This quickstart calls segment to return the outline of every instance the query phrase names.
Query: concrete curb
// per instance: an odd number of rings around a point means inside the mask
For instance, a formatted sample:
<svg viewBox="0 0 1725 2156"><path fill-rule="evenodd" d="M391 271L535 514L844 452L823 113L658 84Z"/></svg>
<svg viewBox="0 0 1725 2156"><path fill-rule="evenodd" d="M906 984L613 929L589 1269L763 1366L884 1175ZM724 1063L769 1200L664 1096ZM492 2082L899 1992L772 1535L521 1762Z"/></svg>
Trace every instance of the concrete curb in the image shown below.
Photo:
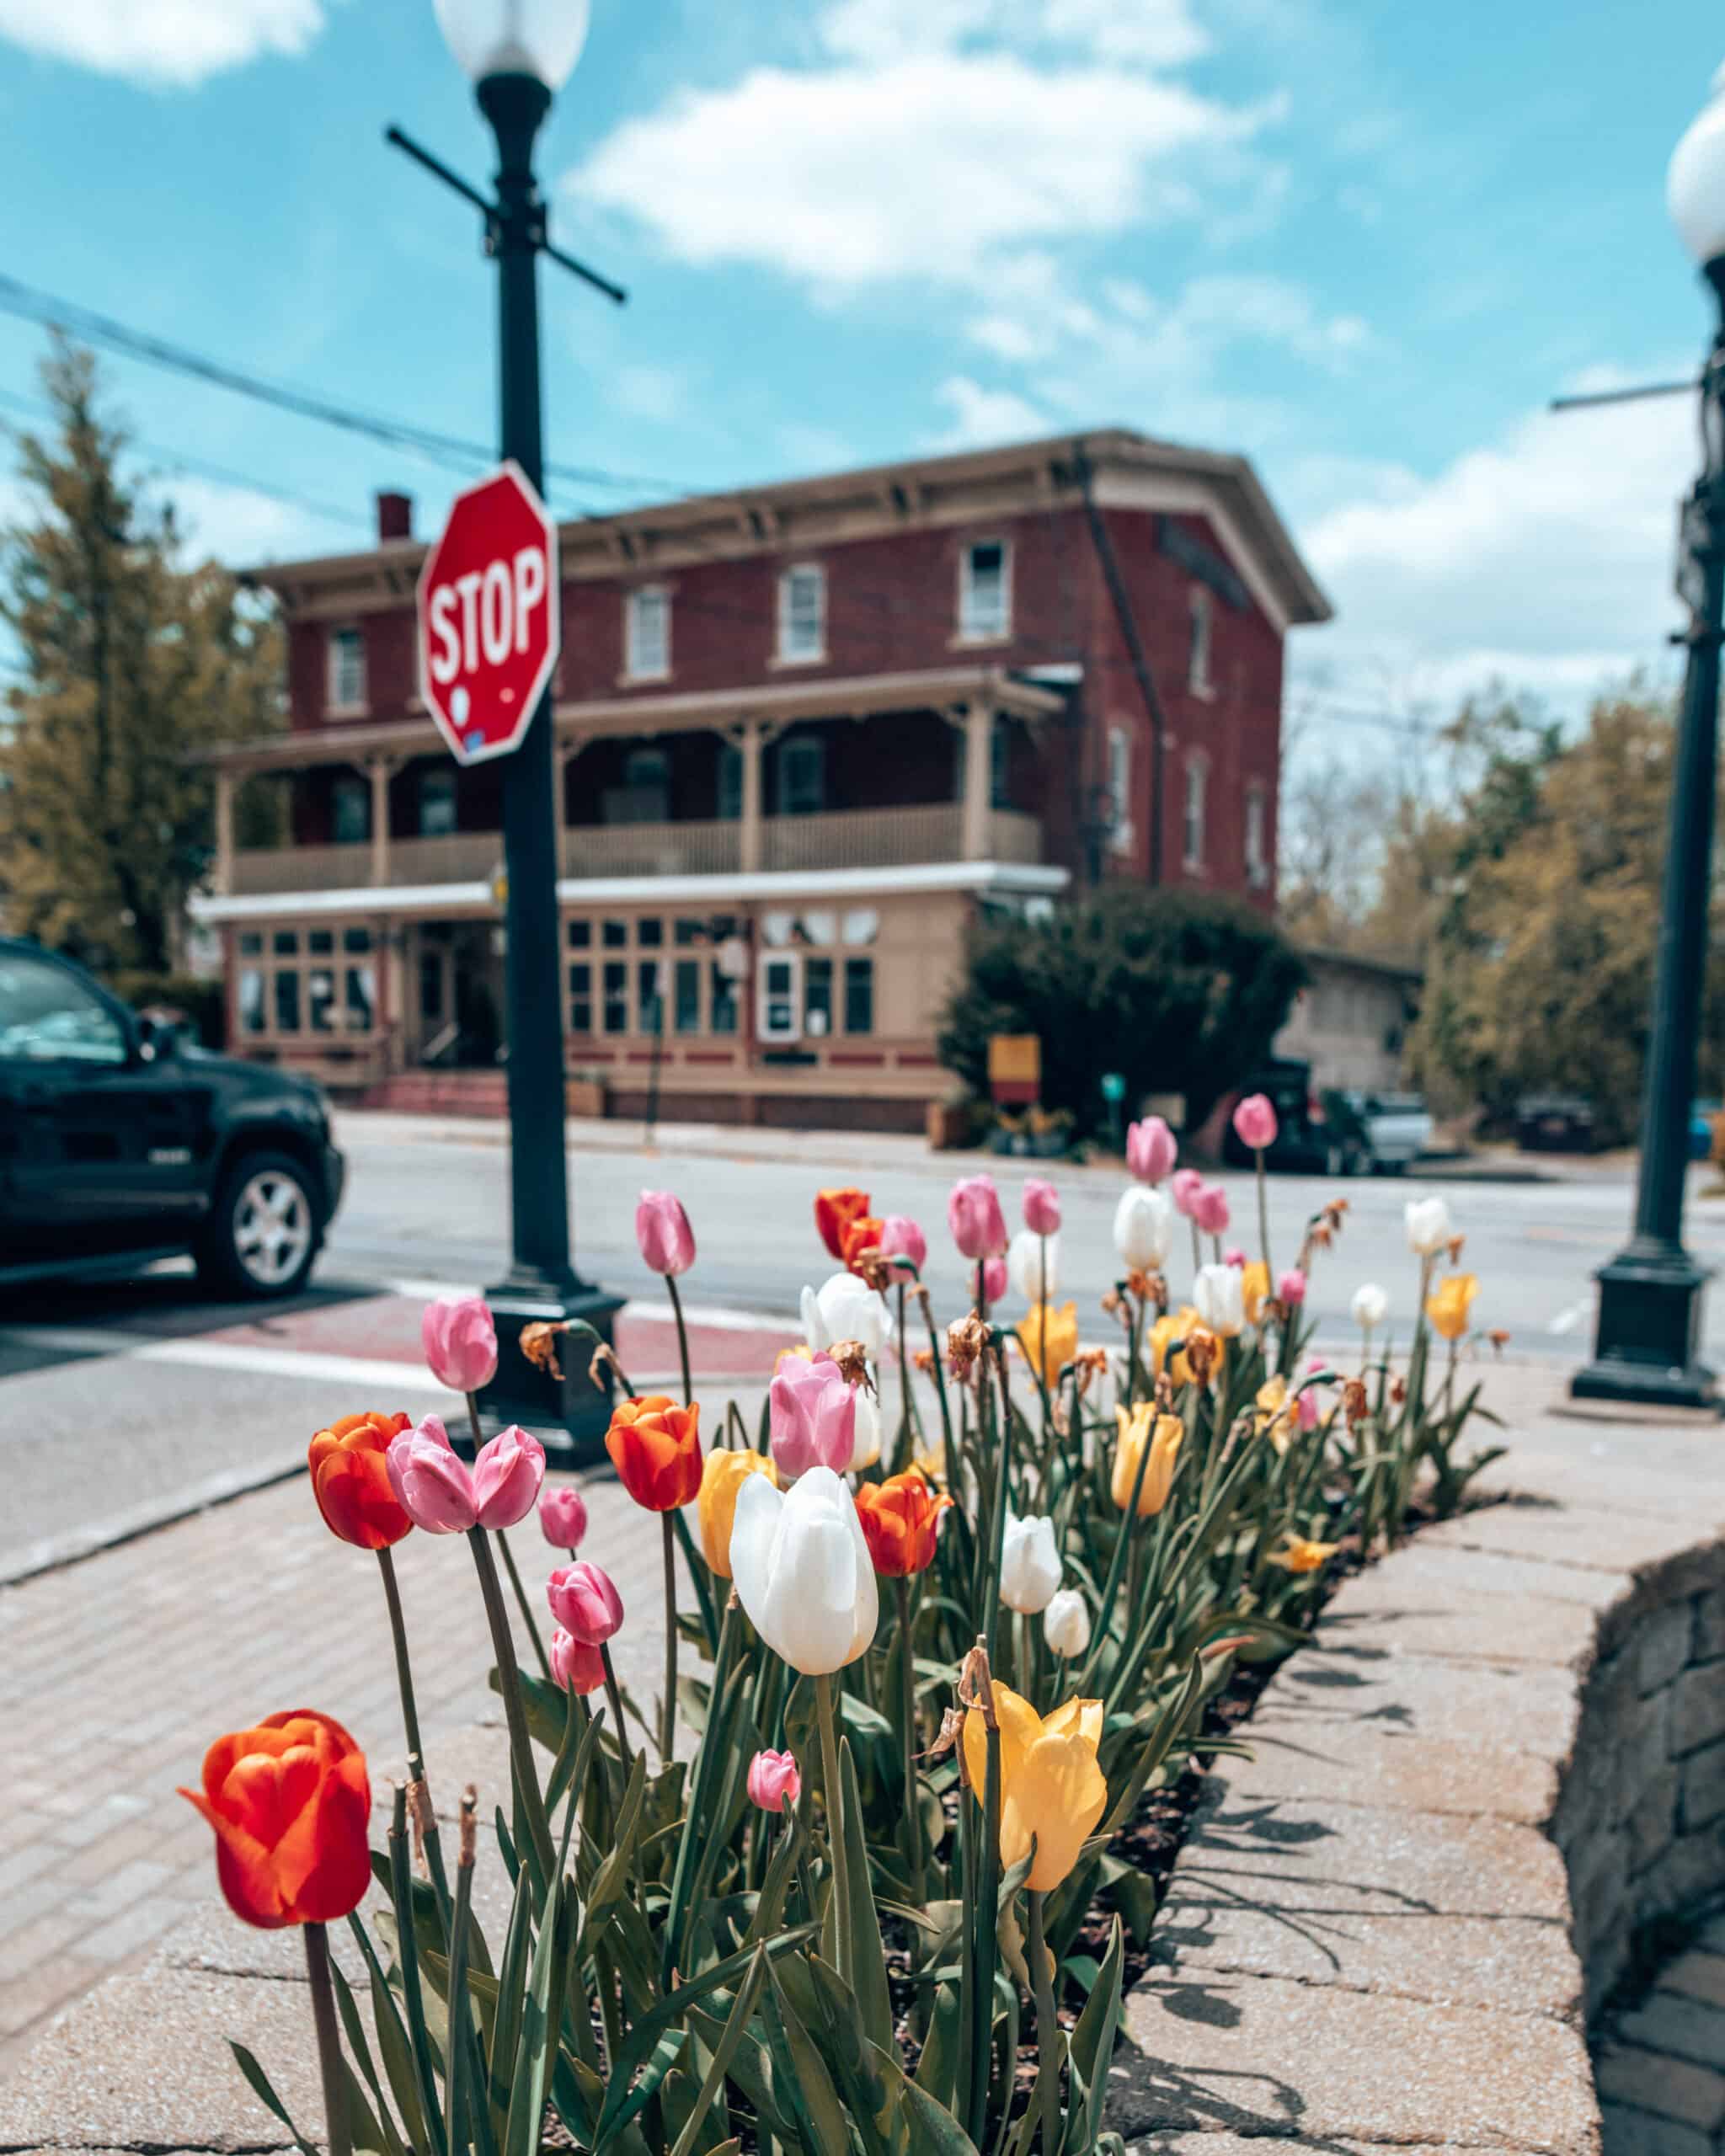
<svg viewBox="0 0 1725 2156"><path fill-rule="evenodd" d="M225 1471L206 1478L161 1500L131 1508L71 1533L40 1540L0 1562L0 1588L13 1586L52 1571L79 1562L307 1471L305 1449L299 1449L271 1456L241 1470Z"/></svg>

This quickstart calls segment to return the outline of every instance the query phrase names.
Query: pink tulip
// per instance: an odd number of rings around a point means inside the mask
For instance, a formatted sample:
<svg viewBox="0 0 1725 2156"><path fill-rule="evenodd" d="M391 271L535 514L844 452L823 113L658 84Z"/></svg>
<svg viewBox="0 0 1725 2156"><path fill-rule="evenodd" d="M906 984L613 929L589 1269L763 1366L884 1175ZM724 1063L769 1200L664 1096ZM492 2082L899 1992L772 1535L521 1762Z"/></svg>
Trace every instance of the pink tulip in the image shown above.
<svg viewBox="0 0 1725 2156"><path fill-rule="evenodd" d="M1289 1268L1279 1276L1277 1289L1278 1299L1290 1309L1304 1303L1307 1290L1307 1279L1305 1272L1299 1268Z"/></svg>
<svg viewBox="0 0 1725 2156"><path fill-rule="evenodd" d="M773 1461L786 1481L794 1481L819 1465L844 1473L855 1450L856 1395L829 1358L807 1362L788 1356L772 1380L769 1391L770 1449Z"/></svg>
<svg viewBox="0 0 1725 2156"><path fill-rule="evenodd" d="M1275 1141L1279 1127L1274 1108L1268 1097L1260 1092L1242 1099L1235 1108L1232 1119L1234 1131L1243 1145L1255 1151L1267 1150Z"/></svg>
<svg viewBox="0 0 1725 2156"><path fill-rule="evenodd" d="M909 1216L890 1215L883 1219L878 1247L883 1258L905 1258L921 1273L927 1262L927 1240L918 1224ZM894 1266L894 1277L908 1279L912 1277L905 1267Z"/></svg>
<svg viewBox="0 0 1725 2156"><path fill-rule="evenodd" d="M1194 1198L1204 1185L1204 1177L1199 1171L1189 1167L1175 1171L1170 1181L1170 1194L1177 1211L1190 1218L1194 1217L1193 1205Z"/></svg>
<svg viewBox="0 0 1725 2156"><path fill-rule="evenodd" d="M1223 1251L1223 1262L1226 1265L1243 1270L1248 1261L1246 1251L1238 1246L1230 1246Z"/></svg>
<svg viewBox="0 0 1725 2156"><path fill-rule="evenodd" d="M589 1524L588 1509L583 1494L574 1486L547 1485L542 1489L538 1502L539 1518L545 1538L553 1546L574 1552L585 1537Z"/></svg>
<svg viewBox="0 0 1725 2156"><path fill-rule="evenodd" d="M1226 1233L1229 1228L1231 1217L1226 1192L1222 1186L1204 1184L1192 1196L1190 1215L1201 1232L1218 1236Z"/></svg>
<svg viewBox="0 0 1725 2156"><path fill-rule="evenodd" d="M1154 1185L1162 1182L1173 1167L1178 1151L1177 1141L1167 1123L1160 1116L1151 1116L1128 1126L1126 1155L1129 1171L1136 1178Z"/></svg>
<svg viewBox="0 0 1725 2156"><path fill-rule="evenodd" d="M581 1561L557 1567L550 1574L547 1587L547 1603L557 1622L577 1641L595 1648L601 1645L618 1632L623 1620L623 1607L617 1588L606 1573L595 1563Z"/></svg>
<svg viewBox="0 0 1725 2156"><path fill-rule="evenodd" d="M1004 1257L994 1257L986 1261L983 1268L983 1300L991 1306L1004 1299L1008 1289L1009 1276L1007 1263Z"/></svg>
<svg viewBox="0 0 1725 2156"><path fill-rule="evenodd" d="M1009 1239L996 1185L990 1175L980 1173L956 1182L949 1196L948 1211L949 1230L962 1257L972 1263L1004 1254Z"/></svg>
<svg viewBox="0 0 1725 2156"><path fill-rule="evenodd" d="M479 1526L491 1529L506 1529L521 1522L535 1507L545 1474L546 1455L539 1441L517 1425L506 1428L479 1449L471 1474Z"/></svg>
<svg viewBox="0 0 1725 2156"><path fill-rule="evenodd" d="M1055 1186L1046 1179L1033 1177L1027 1180L1023 1190L1023 1210L1025 1226L1035 1235L1046 1236L1059 1233L1062 1224L1059 1195Z"/></svg>
<svg viewBox="0 0 1725 2156"><path fill-rule="evenodd" d="M636 1232L642 1258L650 1270L664 1277L676 1277L687 1271L695 1261L696 1249L693 1231L681 1202L670 1192L643 1192L636 1211Z"/></svg>
<svg viewBox="0 0 1725 2156"><path fill-rule="evenodd" d="M483 1296L472 1295L435 1301L426 1306L422 1320L422 1348L429 1368L440 1382L456 1392L472 1395L491 1383L498 1368L498 1346L494 1320Z"/></svg>
<svg viewBox="0 0 1725 2156"><path fill-rule="evenodd" d="M398 1435L391 1443L386 1456L386 1470L395 1496L414 1524L430 1534L467 1532L477 1524L477 1508L471 1472L453 1452L442 1420L428 1415L419 1425Z"/></svg>
<svg viewBox="0 0 1725 2156"><path fill-rule="evenodd" d="M605 1683L604 1657L599 1648L579 1641L560 1628L554 1630L548 1652L553 1681L559 1687L585 1695L598 1690Z"/></svg>
<svg viewBox="0 0 1725 2156"><path fill-rule="evenodd" d="M1316 1426L1322 1411L1316 1386L1309 1385L1298 1395L1297 1419L1301 1431L1308 1431ZM1315 1355L1307 1358L1306 1375L1324 1370L1326 1366L1323 1358Z"/></svg>
<svg viewBox="0 0 1725 2156"><path fill-rule="evenodd" d="M745 1787L751 1801L763 1811L776 1814L780 1812L786 1796L794 1804L799 1801L802 1785L799 1769L793 1753L764 1749L753 1756L748 1773Z"/></svg>

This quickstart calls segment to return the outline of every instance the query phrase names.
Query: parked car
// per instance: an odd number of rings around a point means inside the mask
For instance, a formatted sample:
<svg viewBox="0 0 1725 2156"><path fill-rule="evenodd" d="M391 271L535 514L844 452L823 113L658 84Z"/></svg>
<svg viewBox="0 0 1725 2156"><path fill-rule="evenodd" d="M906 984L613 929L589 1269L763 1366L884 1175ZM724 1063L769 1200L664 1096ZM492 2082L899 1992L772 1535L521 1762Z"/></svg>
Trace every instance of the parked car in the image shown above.
<svg viewBox="0 0 1725 2156"><path fill-rule="evenodd" d="M1313 1093L1310 1064L1289 1059L1264 1066L1240 1088L1242 1094L1263 1093L1271 1101L1278 1119L1278 1138L1265 1155L1265 1167L1274 1171L1340 1176L1360 1173L1370 1165L1370 1139L1365 1119L1343 1092ZM1252 1166L1253 1155L1239 1139L1229 1122L1223 1140L1224 1160L1238 1168Z"/></svg>
<svg viewBox="0 0 1725 2156"><path fill-rule="evenodd" d="M0 1289L60 1277L122 1276L163 1257L190 1254L211 1287L245 1297L286 1296L305 1284L341 1198L344 1171L320 1088L298 1076L206 1052L188 1043L176 1024L134 1014L78 966L25 941L0 937Z"/></svg>
<svg viewBox="0 0 1725 2156"><path fill-rule="evenodd" d="M1583 1153L1593 1150L1596 1139L1595 1118L1589 1102L1579 1097L1550 1094L1528 1097L1518 1102L1516 1112L1516 1139L1520 1150Z"/></svg>
<svg viewBox="0 0 1725 2156"><path fill-rule="evenodd" d="M1422 1097L1409 1094L1384 1094L1353 1091L1342 1096L1363 1125L1365 1145L1365 1166L1368 1171L1398 1174L1430 1150L1434 1131L1434 1122Z"/></svg>

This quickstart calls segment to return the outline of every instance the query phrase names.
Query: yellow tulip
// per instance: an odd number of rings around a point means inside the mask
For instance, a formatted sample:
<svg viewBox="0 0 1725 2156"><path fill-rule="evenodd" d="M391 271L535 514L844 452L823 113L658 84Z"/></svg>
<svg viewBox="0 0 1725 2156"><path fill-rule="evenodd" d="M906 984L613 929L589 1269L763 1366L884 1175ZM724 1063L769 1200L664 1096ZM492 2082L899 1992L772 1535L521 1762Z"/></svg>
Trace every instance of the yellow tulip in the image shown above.
<svg viewBox="0 0 1725 2156"><path fill-rule="evenodd" d="M1033 1838L1036 1854L1025 1884L1032 1892L1046 1892L1060 1886L1070 1873L1107 1805L1107 1784L1097 1762L1097 1751L1104 1723L1102 1701L1072 1698L1044 1719L1022 1697L996 1680L992 1690L1000 1732L1001 1801L999 1854L1008 1869L1028 1854ZM963 1735L966 1772L979 1803L984 1799L987 1740L982 1709L972 1706L966 1716Z"/></svg>
<svg viewBox="0 0 1725 2156"><path fill-rule="evenodd" d="M1427 1313L1435 1331L1446 1341L1458 1342L1468 1329L1470 1308L1480 1286L1477 1276L1471 1274L1452 1274L1444 1278L1426 1304Z"/></svg>
<svg viewBox="0 0 1725 2156"><path fill-rule="evenodd" d="M745 1481L753 1474L764 1474L776 1488L780 1480L772 1461L754 1450L715 1448L706 1455L697 1502L698 1522L705 1560L715 1577L730 1579L729 1550L738 1495Z"/></svg>
<svg viewBox="0 0 1725 2156"><path fill-rule="evenodd" d="M1188 1305L1157 1319L1150 1329L1149 1348L1152 1375L1162 1375L1170 1343L1177 1340L1183 1342L1202 1324L1196 1309ZM1176 1386L1191 1382L1193 1374L1184 1352L1177 1354L1167 1370Z"/></svg>
<svg viewBox="0 0 1725 2156"><path fill-rule="evenodd" d="M1140 1402L1129 1412L1124 1406L1117 1408L1119 1435L1112 1475L1111 1491L1114 1504L1123 1512L1130 1507L1141 1458L1147 1443L1150 1451L1139 1496L1137 1516L1143 1518L1158 1514L1167 1502L1181 1444L1185 1434L1183 1419L1174 1415L1156 1415L1152 1403Z"/></svg>
<svg viewBox="0 0 1725 2156"><path fill-rule="evenodd" d="M1297 1428L1297 1405L1289 1398L1289 1390L1285 1378L1279 1374L1269 1378L1258 1390L1256 1396L1256 1428L1260 1434L1268 1435L1279 1455L1286 1453Z"/></svg>
<svg viewBox="0 0 1725 2156"><path fill-rule="evenodd" d="M1290 1535L1285 1550L1270 1554L1268 1561L1283 1566L1293 1574L1308 1574L1320 1571L1341 1545L1313 1541Z"/></svg>
<svg viewBox="0 0 1725 2156"><path fill-rule="evenodd" d="M1268 1266L1260 1260L1247 1263L1242 1272L1242 1287L1244 1313L1247 1323L1254 1325L1258 1323L1263 1307L1271 1293L1270 1278Z"/></svg>
<svg viewBox="0 0 1725 2156"><path fill-rule="evenodd" d="M1049 1304L1034 1305L1016 1329L1027 1360L1033 1369L1039 1369L1046 1385L1054 1387L1062 1369L1073 1362L1077 1352L1079 1332L1076 1303L1069 1301L1057 1310Z"/></svg>

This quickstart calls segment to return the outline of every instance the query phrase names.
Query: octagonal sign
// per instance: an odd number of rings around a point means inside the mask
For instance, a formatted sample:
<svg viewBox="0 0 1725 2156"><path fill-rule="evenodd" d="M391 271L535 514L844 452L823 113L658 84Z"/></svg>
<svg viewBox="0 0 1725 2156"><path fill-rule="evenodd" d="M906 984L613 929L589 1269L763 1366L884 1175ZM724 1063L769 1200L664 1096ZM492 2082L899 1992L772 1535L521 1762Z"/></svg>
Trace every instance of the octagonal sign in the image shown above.
<svg viewBox="0 0 1725 2156"><path fill-rule="evenodd" d="M426 558L417 588L418 657L421 695L455 757L464 765L509 753L520 747L556 665L560 647L561 615L557 529L537 490L515 463L509 462L457 496L441 536Z"/></svg>

